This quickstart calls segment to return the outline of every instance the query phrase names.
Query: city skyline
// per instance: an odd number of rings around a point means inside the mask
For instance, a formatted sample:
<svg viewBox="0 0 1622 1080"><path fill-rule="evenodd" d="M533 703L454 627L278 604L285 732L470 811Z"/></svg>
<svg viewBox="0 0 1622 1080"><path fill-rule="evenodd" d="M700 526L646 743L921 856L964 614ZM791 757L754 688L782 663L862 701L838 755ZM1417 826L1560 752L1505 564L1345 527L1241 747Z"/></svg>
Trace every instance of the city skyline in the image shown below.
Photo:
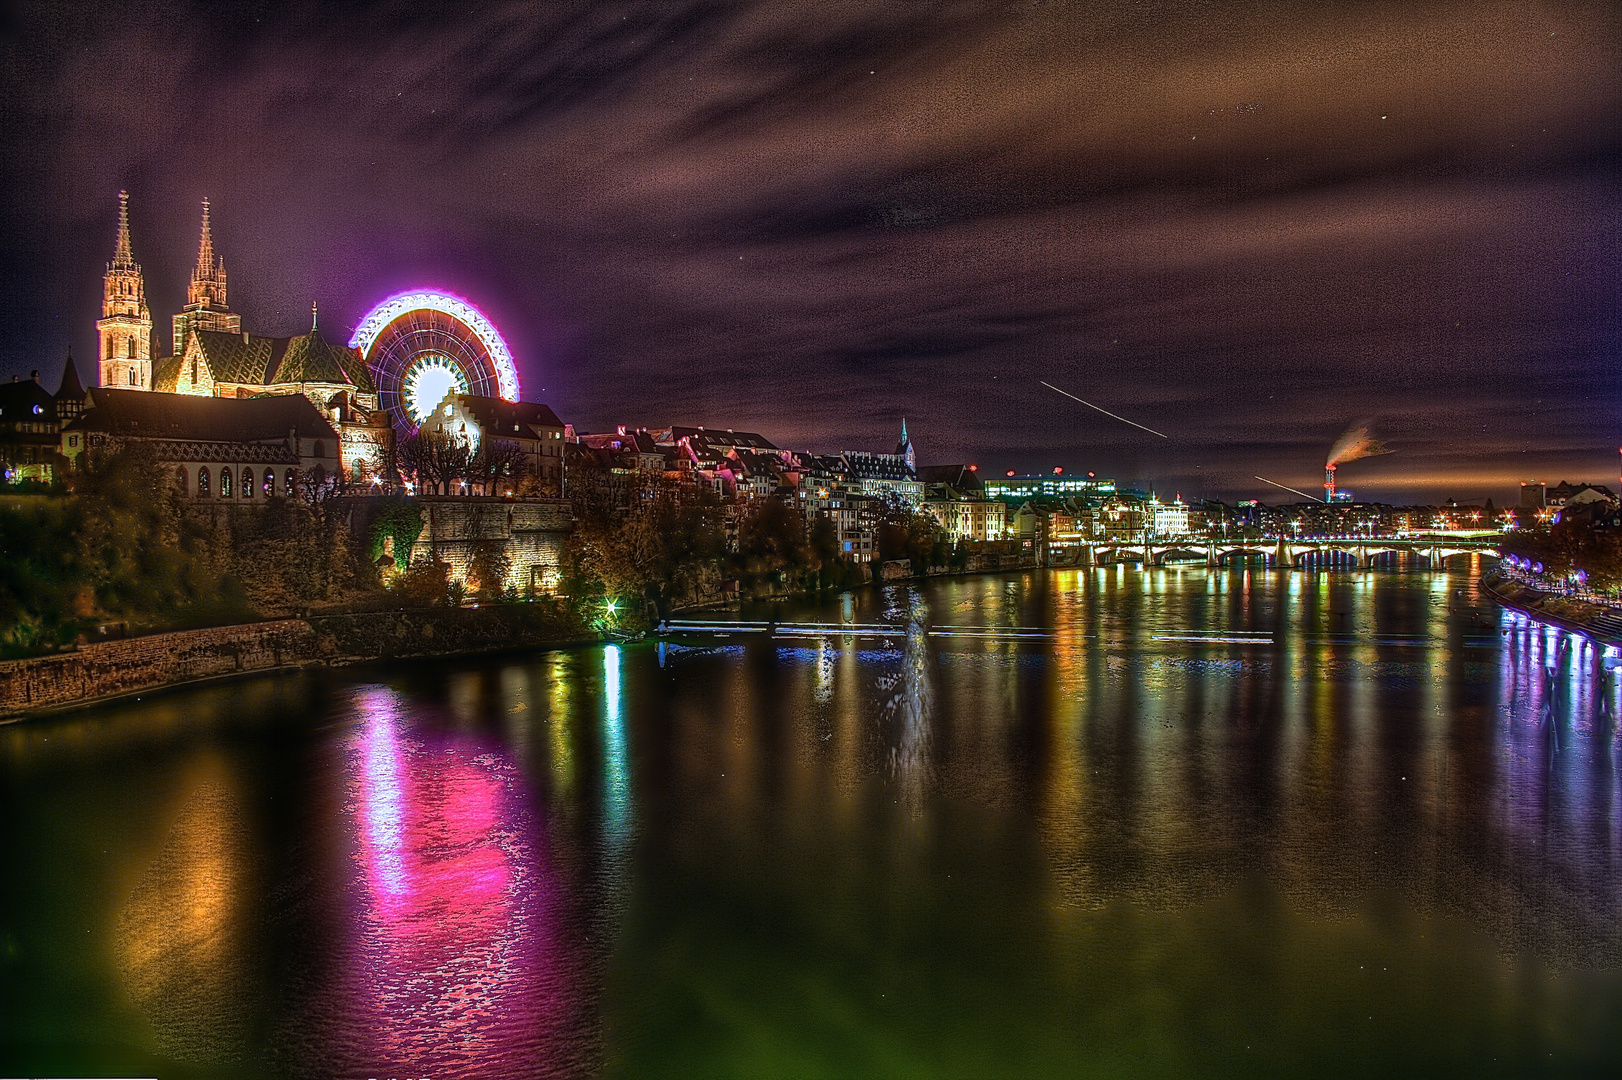
<svg viewBox="0 0 1622 1080"><path fill-rule="evenodd" d="M930 461L973 460L989 471L1095 470L1201 496L1266 498L1254 474L1313 490L1331 441L1351 424L1366 423L1398 453L1345 468L1343 485L1386 502L1508 496L1518 482L1615 478L1616 269L1617 17L1597 5L1524 12L1468 3L1445 11L1332 13L1275 4L1213 18L1175 11L1157 21L1077 4L1023 12L951 6L920 8L588 7L537 18L496 11L467 18L155 10L115 22L68 5L15 11L4 41L5 149L15 169L3 193L9 373L52 372L70 345L89 379L101 271L112 251L116 191L129 188L135 247L158 323L180 308L195 250L195 208L207 196L244 324L278 335L307 329L311 302L341 338L386 294L428 284L476 299L511 340L526 391L587 431L628 424L706 423L767 431L787 445L883 447L904 414ZM1172 436L1164 441L1065 400L1044 381ZM441 45L430 55L407 46L427 34Z"/></svg>

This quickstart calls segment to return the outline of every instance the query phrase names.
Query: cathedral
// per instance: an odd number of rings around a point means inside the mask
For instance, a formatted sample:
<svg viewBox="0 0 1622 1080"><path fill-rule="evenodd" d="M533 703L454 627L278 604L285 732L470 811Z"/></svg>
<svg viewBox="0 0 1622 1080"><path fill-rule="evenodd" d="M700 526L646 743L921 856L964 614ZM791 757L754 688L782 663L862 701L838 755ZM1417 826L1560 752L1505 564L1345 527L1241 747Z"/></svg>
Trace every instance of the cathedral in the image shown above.
<svg viewBox="0 0 1622 1080"><path fill-rule="evenodd" d="M154 357L153 322L145 297L143 271L134 258L130 235L127 192L120 192L118 232L114 256L105 273L102 318L98 320L100 383L103 387L205 396L246 398L264 395L303 394L333 423L372 425L371 415L378 412L378 393L359 351L327 342L318 332L313 305L310 331L291 337L266 337L242 330L240 316L229 309L225 262L214 250L208 201L203 202L200 246L184 309L172 318L172 349L168 355Z"/></svg>

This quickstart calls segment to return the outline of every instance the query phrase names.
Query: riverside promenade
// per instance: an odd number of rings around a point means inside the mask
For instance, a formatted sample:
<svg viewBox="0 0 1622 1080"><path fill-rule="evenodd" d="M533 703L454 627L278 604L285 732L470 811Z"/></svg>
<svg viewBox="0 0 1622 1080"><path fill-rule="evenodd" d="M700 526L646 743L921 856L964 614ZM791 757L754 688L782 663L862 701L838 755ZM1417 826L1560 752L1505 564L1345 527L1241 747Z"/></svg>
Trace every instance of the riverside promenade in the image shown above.
<svg viewBox="0 0 1622 1080"><path fill-rule="evenodd" d="M1569 591L1530 575L1524 575L1509 567L1498 566L1482 575L1479 585L1486 594L1501 605L1523 613L1532 619L1576 633L1603 645L1622 645L1622 605L1590 593Z"/></svg>

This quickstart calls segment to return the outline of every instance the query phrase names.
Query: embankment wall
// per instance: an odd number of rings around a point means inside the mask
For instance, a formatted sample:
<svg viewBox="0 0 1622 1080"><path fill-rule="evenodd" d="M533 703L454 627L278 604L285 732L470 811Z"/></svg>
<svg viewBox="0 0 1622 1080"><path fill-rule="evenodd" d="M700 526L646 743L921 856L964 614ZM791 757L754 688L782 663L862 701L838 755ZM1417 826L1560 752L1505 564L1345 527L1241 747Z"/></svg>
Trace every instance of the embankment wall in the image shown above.
<svg viewBox="0 0 1622 1080"><path fill-rule="evenodd" d="M0 662L0 718L9 719L82 706L137 693L199 681L291 667L347 665L381 659L441 656L559 645L585 640L590 636L564 608L550 604L517 604L493 606L390 611L281 620L165 633L85 645L72 652Z"/></svg>

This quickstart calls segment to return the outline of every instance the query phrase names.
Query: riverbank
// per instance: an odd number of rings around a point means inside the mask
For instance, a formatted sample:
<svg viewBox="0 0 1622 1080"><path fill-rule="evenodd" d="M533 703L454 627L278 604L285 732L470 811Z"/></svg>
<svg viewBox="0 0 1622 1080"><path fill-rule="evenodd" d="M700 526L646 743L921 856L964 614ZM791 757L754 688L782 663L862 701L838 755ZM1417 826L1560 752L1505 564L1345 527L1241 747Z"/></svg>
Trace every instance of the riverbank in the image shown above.
<svg viewBox="0 0 1622 1080"><path fill-rule="evenodd" d="M535 648L554 648L598 640L564 605L548 603L523 603L461 608L410 609L277 620L173 632L88 644L69 652L0 662L0 722L91 706L138 694L244 675L310 667L341 667L387 660L457 656Z"/></svg>
<svg viewBox="0 0 1622 1080"><path fill-rule="evenodd" d="M1479 581L1481 589L1496 602L1540 622L1583 635L1603 644L1622 644L1622 607L1568 595L1542 587L1537 583L1510 574L1500 569L1494 569L1482 575Z"/></svg>

